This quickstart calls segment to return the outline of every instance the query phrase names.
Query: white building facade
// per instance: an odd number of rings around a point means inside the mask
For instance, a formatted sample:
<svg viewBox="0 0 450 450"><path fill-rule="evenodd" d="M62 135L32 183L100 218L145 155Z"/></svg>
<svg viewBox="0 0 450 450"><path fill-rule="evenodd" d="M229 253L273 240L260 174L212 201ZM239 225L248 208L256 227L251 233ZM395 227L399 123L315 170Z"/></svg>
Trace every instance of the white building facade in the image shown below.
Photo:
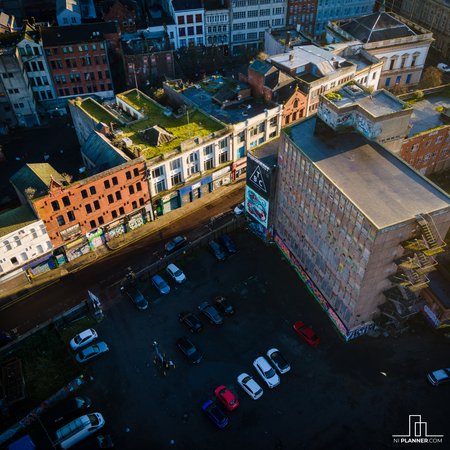
<svg viewBox="0 0 450 450"><path fill-rule="evenodd" d="M206 37L205 44L207 46L214 46L229 45L230 37L230 26L229 9L222 9L216 10L205 10L205 33Z"/></svg>
<svg viewBox="0 0 450 450"><path fill-rule="evenodd" d="M66 26L77 25L81 24L81 11L78 0L56 0L56 16L57 22L59 26Z"/></svg>

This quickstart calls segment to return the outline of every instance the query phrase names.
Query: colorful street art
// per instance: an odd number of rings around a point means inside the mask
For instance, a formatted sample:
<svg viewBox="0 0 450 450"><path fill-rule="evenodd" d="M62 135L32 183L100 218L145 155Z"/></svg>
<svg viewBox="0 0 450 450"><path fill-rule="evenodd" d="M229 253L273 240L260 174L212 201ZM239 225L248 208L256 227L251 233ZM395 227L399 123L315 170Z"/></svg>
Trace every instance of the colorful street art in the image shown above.
<svg viewBox="0 0 450 450"><path fill-rule="evenodd" d="M246 210L249 214L266 228L268 224L269 202L262 197L258 194L252 189L248 186L246 186L245 206Z"/></svg>

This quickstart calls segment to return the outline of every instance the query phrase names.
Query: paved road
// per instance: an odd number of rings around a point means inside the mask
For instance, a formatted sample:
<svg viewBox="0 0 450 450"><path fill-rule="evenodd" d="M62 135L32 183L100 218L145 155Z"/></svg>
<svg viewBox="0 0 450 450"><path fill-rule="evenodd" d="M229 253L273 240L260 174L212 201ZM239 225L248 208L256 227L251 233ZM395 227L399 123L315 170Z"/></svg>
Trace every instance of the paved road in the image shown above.
<svg viewBox="0 0 450 450"><path fill-rule="evenodd" d="M190 240L197 238L204 233L211 217L230 211L231 207L242 200L243 192L239 189L225 194L213 202L172 224L168 228L149 235L104 259L76 273L70 274L55 284L32 295L2 311L0 315L0 329L9 330L16 328L19 334L23 334L49 319L54 317L85 299L89 288L98 295L102 296L110 286L120 281L126 273L126 269L130 266L136 271L150 264L156 260L155 252L161 253L165 242L172 237L181 234L187 235Z"/></svg>

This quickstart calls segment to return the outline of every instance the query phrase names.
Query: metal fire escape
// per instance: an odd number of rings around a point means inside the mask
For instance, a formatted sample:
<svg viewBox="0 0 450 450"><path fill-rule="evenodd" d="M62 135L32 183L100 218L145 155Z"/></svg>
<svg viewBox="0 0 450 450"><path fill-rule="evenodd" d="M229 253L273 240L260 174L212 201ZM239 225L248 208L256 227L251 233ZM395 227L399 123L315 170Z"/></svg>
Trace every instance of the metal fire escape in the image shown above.
<svg viewBox="0 0 450 450"><path fill-rule="evenodd" d="M381 306L381 312L390 319L394 321L400 321L409 317L417 313L420 307L420 291L429 286L429 281L428 274L436 269L437 262L433 257L439 253L444 252L445 243L435 228L432 219L428 220L422 215L415 216L418 224L416 238L401 243L406 253L396 262L397 266L397 272L389 278L394 285L388 290L384 292L388 302Z"/></svg>

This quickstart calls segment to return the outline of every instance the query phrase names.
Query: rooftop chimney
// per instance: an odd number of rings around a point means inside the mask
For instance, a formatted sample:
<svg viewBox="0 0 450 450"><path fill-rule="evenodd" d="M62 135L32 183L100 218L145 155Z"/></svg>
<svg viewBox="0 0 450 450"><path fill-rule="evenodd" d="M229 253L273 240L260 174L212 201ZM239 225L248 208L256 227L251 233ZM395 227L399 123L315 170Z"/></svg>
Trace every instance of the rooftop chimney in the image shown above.
<svg viewBox="0 0 450 450"><path fill-rule="evenodd" d="M289 55L289 61L293 61L294 57L293 53L291 52Z"/></svg>

